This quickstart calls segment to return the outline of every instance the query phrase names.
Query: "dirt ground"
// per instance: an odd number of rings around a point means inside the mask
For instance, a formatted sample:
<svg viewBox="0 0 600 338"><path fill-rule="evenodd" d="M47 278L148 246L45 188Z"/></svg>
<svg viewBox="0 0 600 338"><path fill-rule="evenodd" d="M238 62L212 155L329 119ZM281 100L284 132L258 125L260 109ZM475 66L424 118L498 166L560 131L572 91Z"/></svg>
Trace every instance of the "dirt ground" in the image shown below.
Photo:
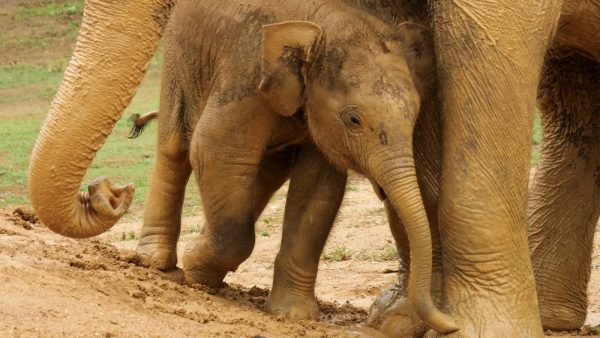
<svg viewBox="0 0 600 338"><path fill-rule="evenodd" d="M228 288L217 290L180 285L180 272L164 273L135 265L134 252L141 224L137 222L121 222L107 233L90 240L72 240L56 235L42 226L23 220L11 210L3 210L0 220L0 330L0 337L237 337L331 337L346 336L364 323L368 308L380 290L394 281L394 274L387 271L396 268L396 262L390 253L392 243L382 207L367 181L354 177L349 186L343 206L325 250L325 256L321 263L316 293L321 302L321 321L290 322L265 314L262 309L271 284L274 257L279 247L286 188L280 190L257 223L257 238L255 250L250 258L226 278ZM594 327L600 320L600 261L596 251L589 291L591 297L589 322ZM196 234L203 221L202 215L185 218L179 250ZM577 334L590 334L589 329Z"/></svg>

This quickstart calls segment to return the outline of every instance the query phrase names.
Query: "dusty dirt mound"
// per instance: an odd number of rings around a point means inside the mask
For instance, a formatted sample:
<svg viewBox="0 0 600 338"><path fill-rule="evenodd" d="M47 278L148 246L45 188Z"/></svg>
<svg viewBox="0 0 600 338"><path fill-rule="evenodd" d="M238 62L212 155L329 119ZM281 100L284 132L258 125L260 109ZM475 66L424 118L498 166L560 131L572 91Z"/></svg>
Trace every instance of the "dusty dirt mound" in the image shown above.
<svg viewBox="0 0 600 338"><path fill-rule="evenodd" d="M22 207L18 207L10 214L6 215L13 224L22 226L25 230L31 230L33 227L33 225L39 224L39 220L35 213L30 208Z"/></svg>
<svg viewBox="0 0 600 338"><path fill-rule="evenodd" d="M137 266L134 253L141 227L138 215L130 215L131 222L122 221L110 231L94 239L78 240L64 238L39 225L25 208L13 215L13 209L0 211L0 337L234 337L340 337L363 324L368 308L382 289L394 282L395 274L386 272L397 268L392 242L382 206L366 180L353 179L331 235L325 248L316 287L321 315L320 321L291 322L270 316L262 311L271 285L274 259L280 243L286 186L277 193L256 225L256 245L251 257L225 279L227 287L215 290L199 286L183 286L181 270L166 273ZM600 322L600 257L596 251L593 257L588 323L593 327ZM203 223L201 210L198 216L183 218L182 234L178 248L180 254L189 240L198 235ZM595 334L593 329L585 328L578 332L546 333L555 336L582 336ZM29 223L32 230L26 230L21 222ZM600 248L597 237L593 248Z"/></svg>
<svg viewBox="0 0 600 338"><path fill-rule="evenodd" d="M10 214L0 218L0 295L0 336L55 337L61 336L148 337L190 336L209 337L294 337L298 336L333 337L342 335L342 329L336 325L309 321L294 323L271 317L261 311L268 295L268 289L255 286L247 287L231 283L225 288L213 290L198 286L190 287L181 284L181 271L165 273L137 266L132 251L122 250L99 240L71 240L52 234L46 228L36 227L26 231L21 224L25 220ZM363 322L366 311L347 304L340 306L330 302L321 302L323 318L330 322L348 325Z"/></svg>
<svg viewBox="0 0 600 338"><path fill-rule="evenodd" d="M598 336L600 333L600 326L592 327L589 325L585 325L579 330L570 332L566 331L560 331L562 332L547 330L546 329L545 333L547 336L570 337L575 336L579 337L590 336Z"/></svg>

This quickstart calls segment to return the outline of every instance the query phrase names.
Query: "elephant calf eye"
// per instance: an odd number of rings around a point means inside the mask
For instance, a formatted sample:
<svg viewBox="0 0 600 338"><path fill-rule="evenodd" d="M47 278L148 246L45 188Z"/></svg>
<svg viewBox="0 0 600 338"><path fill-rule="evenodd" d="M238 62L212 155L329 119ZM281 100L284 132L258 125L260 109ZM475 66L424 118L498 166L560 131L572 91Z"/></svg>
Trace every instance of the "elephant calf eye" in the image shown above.
<svg viewBox="0 0 600 338"><path fill-rule="evenodd" d="M342 112L342 114L341 118L343 122L347 128L353 131L357 131L361 129L362 127L362 119L356 108L350 108L352 109L347 109Z"/></svg>

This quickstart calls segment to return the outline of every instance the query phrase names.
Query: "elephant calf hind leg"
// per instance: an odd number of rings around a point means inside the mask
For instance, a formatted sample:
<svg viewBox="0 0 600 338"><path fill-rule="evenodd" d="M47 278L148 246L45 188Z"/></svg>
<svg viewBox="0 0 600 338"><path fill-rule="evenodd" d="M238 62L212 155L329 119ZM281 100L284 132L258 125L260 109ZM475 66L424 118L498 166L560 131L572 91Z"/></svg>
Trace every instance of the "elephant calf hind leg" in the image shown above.
<svg viewBox="0 0 600 338"><path fill-rule="evenodd" d="M184 198L186 185L191 172L191 167L189 163L187 148L183 143L182 137L172 136L165 140L159 142L156 160L144 215L144 224L136 251L142 265L162 270L169 270L174 268L177 263L176 247L180 232L182 207Z"/></svg>
<svg viewBox="0 0 600 338"><path fill-rule="evenodd" d="M593 238L600 210L600 66L592 61L576 55L563 59L553 59L547 62L540 86L539 97L544 133L542 155L530 193L528 208L529 237L533 269L536 280L542 325L548 329L568 330L577 329L583 325L587 312L587 285L589 281Z"/></svg>

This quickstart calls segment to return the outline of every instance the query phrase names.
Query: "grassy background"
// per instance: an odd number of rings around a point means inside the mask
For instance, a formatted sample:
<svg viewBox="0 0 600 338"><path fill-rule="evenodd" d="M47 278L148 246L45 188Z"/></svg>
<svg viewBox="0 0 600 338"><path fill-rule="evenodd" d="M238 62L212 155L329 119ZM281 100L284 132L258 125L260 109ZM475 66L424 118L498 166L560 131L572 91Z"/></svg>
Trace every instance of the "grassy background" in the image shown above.
<svg viewBox="0 0 600 338"><path fill-rule="evenodd" d="M73 48L83 10L83 1L48 0L44 1L24 0L3 0L0 4L0 27L9 27L0 31L0 208L27 203L27 171L30 153L52 98L59 85ZM130 217L139 217L149 186L149 179L154 158L156 126L153 122L144 134L135 140L126 139L129 129L127 118L132 113L143 113L158 108L161 58L160 51L154 58L142 85L131 104L118 122L107 142L97 155L85 178L86 182L98 176L105 176L120 184L132 182L136 184L136 197ZM191 179L185 210L186 214L194 213L198 207L198 195L195 191L195 183Z"/></svg>
<svg viewBox="0 0 600 338"><path fill-rule="evenodd" d="M29 156L38 132L51 100L61 80L75 41L83 8L83 0L1 0L0 5L0 57L0 208L28 203L26 192ZM132 141L126 138L129 128L126 118L133 113L143 113L158 108L161 56L159 52L153 60L149 71L139 91L108 139L106 144L98 154L86 176L87 181L99 176L105 176L120 184L136 183L136 199L130 217L137 217L147 194L152 163L154 158L156 126L152 124L142 136ZM189 183L184 214L193 214L198 208L198 195L193 179ZM534 131L534 144L540 144L541 130L536 116ZM531 164L537 163L539 153L535 145Z"/></svg>

